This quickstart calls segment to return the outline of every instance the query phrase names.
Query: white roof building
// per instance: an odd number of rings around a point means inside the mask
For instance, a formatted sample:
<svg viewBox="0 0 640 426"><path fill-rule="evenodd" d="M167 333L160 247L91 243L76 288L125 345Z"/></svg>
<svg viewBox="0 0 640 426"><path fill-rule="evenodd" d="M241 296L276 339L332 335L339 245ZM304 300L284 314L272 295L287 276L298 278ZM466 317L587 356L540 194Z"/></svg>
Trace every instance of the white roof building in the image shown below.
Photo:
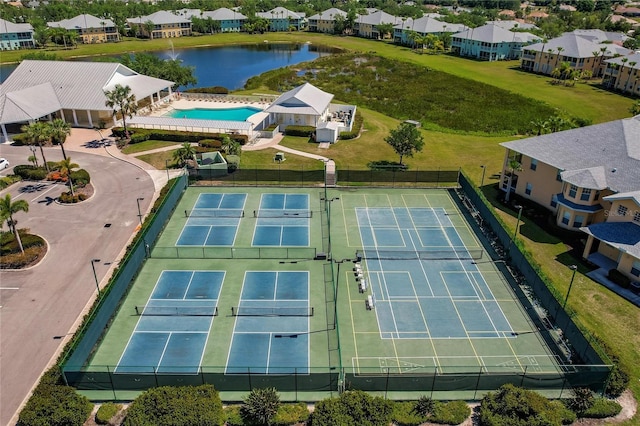
<svg viewBox="0 0 640 426"><path fill-rule="evenodd" d="M139 74L119 63L94 62L56 61L23 60L0 87L0 122L4 139L8 139L6 129L6 124L31 122L51 114L60 114L62 118L76 126L85 125L93 128L96 121L111 117L113 111L105 105L106 100L105 91L112 90L116 85L129 86L138 101L149 97L153 103L160 99L160 92L165 91L170 94L173 82Z"/></svg>

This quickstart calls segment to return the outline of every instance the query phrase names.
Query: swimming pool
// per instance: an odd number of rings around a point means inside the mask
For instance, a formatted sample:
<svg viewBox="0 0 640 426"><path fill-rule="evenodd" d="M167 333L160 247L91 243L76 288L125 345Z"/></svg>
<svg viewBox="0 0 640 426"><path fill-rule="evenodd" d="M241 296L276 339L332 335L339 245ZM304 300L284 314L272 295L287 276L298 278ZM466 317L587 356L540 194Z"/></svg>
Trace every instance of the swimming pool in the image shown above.
<svg viewBox="0 0 640 426"><path fill-rule="evenodd" d="M207 109L208 108L180 109L175 109L165 114L166 117L177 118L203 119L206 120L234 121L246 121L247 118L256 113L262 111L261 109L250 107L239 107L237 108Z"/></svg>

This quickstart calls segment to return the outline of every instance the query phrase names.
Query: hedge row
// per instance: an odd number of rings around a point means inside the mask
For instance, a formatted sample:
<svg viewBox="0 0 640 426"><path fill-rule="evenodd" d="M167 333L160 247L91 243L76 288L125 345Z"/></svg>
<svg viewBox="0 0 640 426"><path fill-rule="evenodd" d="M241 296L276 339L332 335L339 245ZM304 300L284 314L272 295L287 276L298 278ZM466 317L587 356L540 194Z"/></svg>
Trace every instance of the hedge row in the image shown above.
<svg viewBox="0 0 640 426"><path fill-rule="evenodd" d="M399 426L418 426L426 422L441 424L457 425L463 423L471 414L471 410L467 404L463 401L453 401L447 402L433 401L433 412L426 416L420 415L416 409L416 402L410 401L404 402L395 402L392 416L393 422Z"/></svg>
<svg viewBox="0 0 640 426"><path fill-rule="evenodd" d="M208 140L213 139L222 141L223 137L227 136L244 146L248 141L248 135L231 135L216 133L188 132L164 130L149 129L127 128L130 135L130 143L133 144L143 142L147 140L159 140L161 141L199 143L203 139ZM119 138L125 138L124 128L112 128L112 135Z"/></svg>
<svg viewBox="0 0 640 426"><path fill-rule="evenodd" d="M214 87L196 88L188 89L183 92L188 93L196 93L217 94L228 94L229 90L226 88L222 86L212 86Z"/></svg>
<svg viewBox="0 0 640 426"><path fill-rule="evenodd" d="M285 130L285 134L290 136L309 137L313 135L315 131L315 127L311 126L304 126L288 125Z"/></svg>

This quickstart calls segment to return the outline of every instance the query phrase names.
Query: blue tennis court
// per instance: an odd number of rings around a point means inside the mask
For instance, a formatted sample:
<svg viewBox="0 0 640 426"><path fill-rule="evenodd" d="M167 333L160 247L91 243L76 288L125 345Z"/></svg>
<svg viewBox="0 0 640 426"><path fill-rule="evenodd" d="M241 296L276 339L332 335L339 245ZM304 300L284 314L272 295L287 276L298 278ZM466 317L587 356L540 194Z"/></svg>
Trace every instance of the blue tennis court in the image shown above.
<svg viewBox="0 0 640 426"><path fill-rule="evenodd" d="M287 246L304 247L309 246L310 238L310 220L312 216L308 194L262 194L259 209L253 213L257 220L252 246Z"/></svg>
<svg viewBox="0 0 640 426"><path fill-rule="evenodd" d="M199 195L193 209L184 213L188 219L177 241L176 246L232 246L235 240L240 220L245 215L243 210L248 194L224 193L204 193Z"/></svg>
<svg viewBox="0 0 640 426"><path fill-rule="evenodd" d="M435 339L512 337L513 330L482 274L472 260L472 251L478 251L478 247L468 248L465 244L444 210L440 208L357 208L356 212L363 248L365 267L375 301L375 310L382 338L409 339L431 338Z"/></svg>
<svg viewBox="0 0 640 426"><path fill-rule="evenodd" d="M116 373L134 373L147 372L196 374L201 364L201 360L217 308L217 302L225 275L225 271L163 271L146 305L142 307L136 307L136 312L140 317L135 329L115 369Z"/></svg>
<svg viewBox="0 0 640 426"><path fill-rule="evenodd" d="M295 372L302 374L309 374L309 321L314 309L309 306L309 271L248 271L245 275L239 306L233 308L232 313L236 318L232 340L228 356L226 374L236 374L249 372L257 374L286 374Z"/></svg>

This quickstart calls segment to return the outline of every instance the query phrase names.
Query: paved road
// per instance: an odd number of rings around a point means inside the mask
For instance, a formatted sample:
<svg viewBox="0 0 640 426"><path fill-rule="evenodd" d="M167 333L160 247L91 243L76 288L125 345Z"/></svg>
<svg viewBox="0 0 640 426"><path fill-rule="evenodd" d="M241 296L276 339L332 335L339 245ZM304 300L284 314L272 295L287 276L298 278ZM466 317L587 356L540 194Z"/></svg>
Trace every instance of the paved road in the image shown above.
<svg viewBox="0 0 640 426"><path fill-rule="evenodd" d="M0 271L0 425L12 425L17 419L17 411L42 373L56 358L71 333L82 319L83 310L90 306L96 295L96 287L91 266L91 259L101 259L95 265L98 279L103 285L111 274L110 269L120 256L139 224L136 198L143 197L140 206L143 213L147 211L154 196L154 183L147 173L138 166L107 155L97 155L84 152L76 152L68 150L67 155L71 156L73 161L90 172L96 193L90 200L76 205L58 205L46 197L56 198L64 189L59 185L48 185L35 192L19 192L27 184L19 183L1 192L0 197L9 191L14 199L26 199L31 207L29 213L16 215L19 228L29 228L46 239L49 245L48 254L39 265L25 271ZM25 164L31 153L28 148L0 145L0 156L8 159L12 165ZM44 148L48 161L58 161L62 158L60 148ZM10 168L0 172L4 176L12 172Z"/></svg>

